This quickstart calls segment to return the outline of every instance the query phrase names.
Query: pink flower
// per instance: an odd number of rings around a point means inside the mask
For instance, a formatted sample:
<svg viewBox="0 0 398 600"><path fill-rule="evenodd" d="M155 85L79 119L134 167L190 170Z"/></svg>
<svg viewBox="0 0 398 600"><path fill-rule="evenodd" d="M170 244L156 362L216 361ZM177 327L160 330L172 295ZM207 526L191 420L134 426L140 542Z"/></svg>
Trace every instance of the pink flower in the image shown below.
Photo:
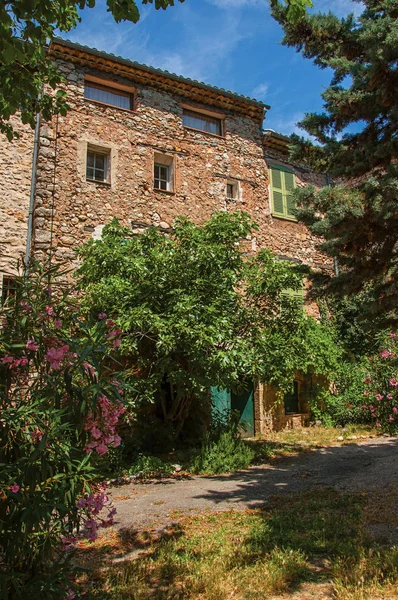
<svg viewBox="0 0 398 600"><path fill-rule="evenodd" d="M85 498L80 498L77 503L77 507L80 508L84 508L87 504L87 502Z"/></svg>
<svg viewBox="0 0 398 600"><path fill-rule="evenodd" d="M33 339L29 339L26 343L26 348L31 351L37 351L39 347L38 343L32 338Z"/></svg>
<svg viewBox="0 0 398 600"><path fill-rule="evenodd" d="M121 344L121 340L118 338L117 338L113 340L112 345L113 347L118 348Z"/></svg>
<svg viewBox="0 0 398 600"><path fill-rule="evenodd" d="M393 387L397 387L398 385L398 380L395 378L393 378L389 380L390 385Z"/></svg>
<svg viewBox="0 0 398 600"><path fill-rule="evenodd" d="M362 409L366 409L368 407L366 405L362 405Z"/></svg>
<svg viewBox="0 0 398 600"><path fill-rule="evenodd" d="M18 484L14 483L13 485L8 488L12 491L12 492L16 494L20 490L20 486Z"/></svg>
<svg viewBox="0 0 398 600"><path fill-rule="evenodd" d="M98 317L99 320L103 320L107 318L107 314L103 312L99 314Z"/></svg>
<svg viewBox="0 0 398 600"><path fill-rule="evenodd" d="M93 427L91 430L91 434L93 438L98 439L102 436L102 431L96 427Z"/></svg>
<svg viewBox="0 0 398 600"><path fill-rule="evenodd" d="M398 337L398 334L396 333L391 332L389 335L389 338L394 339Z"/></svg>
<svg viewBox="0 0 398 600"><path fill-rule="evenodd" d="M394 422L395 420L395 418L391 415L389 418L389 422Z"/></svg>
<svg viewBox="0 0 398 600"><path fill-rule="evenodd" d="M55 370L60 369L62 361L69 350L69 346L66 344L58 347L50 348L47 352L45 357L50 364L50 367Z"/></svg>
<svg viewBox="0 0 398 600"><path fill-rule="evenodd" d="M62 320L60 319L55 319L54 322L54 326L56 329L60 329L62 326Z"/></svg>
<svg viewBox="0 0 398 600"><path fill-rule="evenodd" d="M376 422L376 427L380 428L381 426L382 425L378 422Z"/></svg>
<svg viewBox="0 0 398 600"><path fill-rule="evenodd" d="M398 409L395 407L393 407L392 410L394 414L398 414Z"/></svg>
<svg viewBox="0 0 398 600"><path fill-rule="evenodd" d="M103 455L104 454L108 451L108 447L105 444L101 443L96 447L96 451L99 455Z"/></svg>
<svg viewBox="0 0 398 600"><path fill-rule="evenodd" d="M392 355L391 354L388 350L385 350L381 352L380 351L379 356L382 358L388 358Z"/></svg>
<svg viewBox="0 0 398 600"><path fill-rule="evenodd" d="M364 393L365 396L369 396L370 394L371 393L367 390L365 390Z"/></svg>
<svg viewBox="0 0 398 600"><path fill-rule="evenodd" d="M20 305L24 311L25 312L28 314L31 312L31 306L26 301L22 301L21 300Z"/></svg>
<svg viewBox="0 0 398 600"><path fill-rule="evenodd" d="M55 316L55 313L53 307L49 305L48 304L45 308L46 312L48 316Z"/></svg>
<svg viewBox="0 0 398 600"><path fill-rule="evenodd" d="M110 328L114 326L115 324L113 320L112 319L108 319L106 322L106 325Z"/></svg>
<svg viewBox="0 0 398 600"><path fill-rule="evenodd" d="M11 365L14 361L14 357L7 355L1 359L1 362L4 364L9 364Z"/></svg>
<svg viewBox="0 0 398 600"><path fill-rule="evenodd" d="M388 393L386 397L388 400L392 400L393 398L392 394L390 393L389 394Z"/></svg>
<svg viewBox="0 0 398 600"><path fill-rule="evenodd" d="M377 394L376 397L377 400L379 401L383 400L384 396L381 394Z"/></svg>

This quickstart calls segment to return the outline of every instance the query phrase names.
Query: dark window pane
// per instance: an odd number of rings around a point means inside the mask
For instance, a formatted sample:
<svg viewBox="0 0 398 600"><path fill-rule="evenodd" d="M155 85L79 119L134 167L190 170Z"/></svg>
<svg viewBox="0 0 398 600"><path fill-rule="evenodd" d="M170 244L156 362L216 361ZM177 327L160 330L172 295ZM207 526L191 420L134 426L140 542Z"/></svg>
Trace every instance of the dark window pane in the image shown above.
<svg viewBox="0 0 398 600"><path fill-rule="evenodd" d="M94 179L94 169L91 167L87 166L87 170L86 173L87 179Z"/></svg>

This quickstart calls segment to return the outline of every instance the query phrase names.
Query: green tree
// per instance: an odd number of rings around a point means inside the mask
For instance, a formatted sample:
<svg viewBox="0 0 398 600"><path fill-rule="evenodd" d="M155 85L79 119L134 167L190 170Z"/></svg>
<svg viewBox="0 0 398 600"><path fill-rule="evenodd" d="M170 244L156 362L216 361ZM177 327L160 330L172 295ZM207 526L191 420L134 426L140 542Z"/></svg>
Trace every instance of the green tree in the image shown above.
<svg viewBox="0 0 398 600"><path fill-rule="evenodd" d="M320 248L329 255L337 259L340 269L339 276L320 281L320 290L326 295L331 293L341 296L361 293L361 311L371 323L377 316L380 327L397 322L398 285L398 110L396 101L398 46L398 0L364 0L364 12L359 16L350 15L341 20L331 13L309 15L294 24L288 21L285 8L279 3L272 13L283 26L285 33L283 43L295 48L321 68L332 70L331 83L323 93L325 111L320 114L307 114L299 126L316 139L315 143L293 135L292 153L296 159L305 161L317 170L329 173L332 179L330 186L317 190L310 186L297 193L298 216L320 239Z"/></svg>
<svg viewBox="0 0 398 600"><path fill-rule="evenodd" d="M245 255L246 238L255 226L247 214L238 212L231 214L219 212L201 227L184 218L179 218L172 233L167 236L154 227L139 236L114 221L104 229L102 241L89 241L81 250L83 264L80 269L81 285L85 292L85 304L94 315L103 310L123 332L121 350L137 376L136 389L140 400L155 406L172 438L178 436L191 412L198 404L209 405L210 386L239 389L246 378L258 377L264 381L285 388L290 384L297 369L305 371L311 366L326 374L338 352L329 333L312 319L305 318L302 305L285 294L286 289L301 289L304 268L286 261L279 261L270 251L264 250L251 257Z"/></svg>
<svg viewBox="0 0 398 600"><path fill-rule="evenodd" d="M36 113L40 111L45 119L58 112L64 115L68 107L65 94L59 90L55 93L48 93L49 89L56 90L63 79L48 56L47 49L57 30L65 33L76 27L80 20L79 10L93 8L97 0L12 0L3 2L0 7L0 132L4 133L11 140L16 133L10 121L11 116L18 113L22 121L34 127ZM111 12L116 22L127 21L135 23L140 19L139 0L106 0L107 10ZM312 6L311 0L285 0L288 6L288 15L290 19L297 19L304 13L307 6ZM174 0L141 0L143 5L154 4L156 9L165 9L169 6L174 6Z"/></svg>

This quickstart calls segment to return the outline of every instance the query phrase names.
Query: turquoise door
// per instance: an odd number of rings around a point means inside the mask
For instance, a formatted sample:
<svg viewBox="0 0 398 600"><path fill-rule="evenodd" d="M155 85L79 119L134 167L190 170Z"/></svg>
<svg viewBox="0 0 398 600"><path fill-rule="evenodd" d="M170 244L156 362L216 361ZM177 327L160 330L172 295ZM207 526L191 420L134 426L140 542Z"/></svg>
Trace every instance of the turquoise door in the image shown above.
<svg viewBox="0 0 398 600"><path fill-rule="evenodd" d="M240 421L244 421L246 430L242 434L249 437L254 436L254 404L253 400L254 396L254 387L252 382L250 382L245 390L239 394L231 393L231 410L239 411L240 417Z"/></svg>
<svg viewBox="0 0 398 600"><path fill-rule="evenodd" d="M213 407L218 414L222 413L226 415L232 410L237 411L240 416L240 420L245 422L246 431L242 434L249 437L254 435L254 387L251 381L246 390L238 394L233 393L228 390L215 387L211 387L211 395Z"/></svg>

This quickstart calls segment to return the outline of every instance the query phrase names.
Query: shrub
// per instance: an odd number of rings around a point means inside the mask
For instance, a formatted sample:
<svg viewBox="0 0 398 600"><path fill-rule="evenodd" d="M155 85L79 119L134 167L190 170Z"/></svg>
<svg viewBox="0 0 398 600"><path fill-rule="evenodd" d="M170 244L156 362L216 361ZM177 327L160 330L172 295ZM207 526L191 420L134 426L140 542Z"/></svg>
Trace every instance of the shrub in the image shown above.
<svg viewBox="0 0 398 600"><path fill-rule="evenodd" d="M366 388L364 392L364 407L366 406L370 413L377 427L392 434L398 433L398 334L391 332L390 334L380 334L380 349L379 353L371 357L368 362L368 369L364 381Z"/></svg>
<svg viewBox="0 0 398 600"><path fill-rule="evenodd" d="M3 597L10 599L51 599L65 596L69 587L69 562L64 550L71 542L71 536L83 527L93 539L100 522L99 512L109 504L104 488L98 485L99 470L92 460L94 455L98 458L120 443L116 430L122 412L120 373L116 372L115 352L120 334L102 314L100 320L85 320L80 315L78 301L69 288L59 282L54 272L47 272L35 264L28 279L17 279L15 296L9 298L1 309L0 350L0 521L1 525L0 570ZM109 511L106 521L110 522L113 511ZM51 290L48 284L50 276L53 282Z"/></svg>
<svg viewBox="0 0 398 600"><path fill-rule="evenodd" d="M174 471L174 467L169 462L165 462L159 458L151 455L139 454L130 467L129 472L132 475L138 475L142 478L148 478L160 476L171 475Z"/></svg>
<svg viewBox="0 0 398 600"><path fill-rule="evenodd" d="M369 411L367 407L363 408L363 394L365 389L364 378L367 361L365 359L361 361L342 361L337 367L333 379L333 385L331 389L315 388L312 398L309 399L312 418L315 420L320 420L324 426L345 426L349 424L370 423L371 419Z"/></svg>
<svg viewBox="0 0 398 600"><path fill-rule="evenodd" d="M227 418L223 415L215 416L213 428L210 430L206 440L203 445L200 452L193 461L190 469L193 473L204 474L219 474L248 468L255 456L255 453L241 437L241 432L244 427L239 421L239 414L233 412Z"/></svg>

